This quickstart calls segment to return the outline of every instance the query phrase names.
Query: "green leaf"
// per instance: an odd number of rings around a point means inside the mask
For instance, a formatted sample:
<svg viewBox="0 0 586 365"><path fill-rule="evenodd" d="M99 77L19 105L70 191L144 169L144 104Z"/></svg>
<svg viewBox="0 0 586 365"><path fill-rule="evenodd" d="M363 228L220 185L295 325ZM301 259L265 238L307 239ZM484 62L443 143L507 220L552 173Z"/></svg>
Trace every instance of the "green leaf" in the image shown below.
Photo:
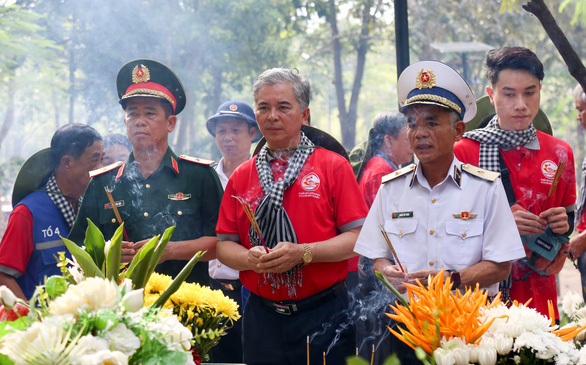
<svg viewBox="0 0 586 365"><path fill-rule="evenodd" d="M106 277L118 284L119 281L120 265L121 258L122 238L124 228L124 224L122 223L118 228L114 234L111 240L110 245L106 259Z"/></svg>
<svg viewBox="0 0 586 365"><path fill-rule="evenodd" d="M3 355L5 354L0 354L0 365L14 365L14 362L11 361L8 357L9 356Z"/></svg>
<svg viewBox="0 0 586 365"><path fill-rule="evenodd" d="M146 276L150 269L151 262L154 252L155 247L160 236L161 235L157 235L149 240L135 255L126 273L125 277L131 279L133 284L133 289L143 288L147 283L149 278Z"/></svg>
<svg viewBox="0 0 586 365"><path fill-rule="evenodd" d="M65 277L61 276L51 276L45 280L45 290L51 299L54 299L63 294L67 289L69 285L69 281Z"/></svg>
<svg viewBox="0 0 586 365"><path fill-rule="evenodd" d="M183 283L192 270L195 265L207 251L198 251L192 258L185 266L169 286L161 295L157 300L152 306L160 308L164 305L171 295L177 291L182 283Z"/></svg>
<svg viewBox="0 0 586 365"><path fill-rule="evenodd" d="M410 308L409 304L405 298L398 292L386 278L383 274L377 271L375 271L375 275L402 303L402 304L410 310Z"/></svg>
<svg viewBox="0 0 586 365"><path fill-rule="evenodd" d="M75 257L79 265L84 273L85 277L97 277L104 278L104 275L102 271L94 262L92 258L86 251L81 248L74 242L66 238L61 237L70 253Z"/></svg>
<svg viewBox="0 0 586 365"><path fill-rule="evenodd" d="M155 249L147 275L145 285L148 280L154 271L171 237L176 227L175 225L166 229L161 239L157 245Z"/></svg>
<svg viewBox="0 0 586 365"><path fill-rule="evenodd" d="M397 354L394 353L386 359L383 365L400 365L401 363L399 359L398 358Z"/></svg>
<svg viewBox="0 0 586 365"><path fill-rule="evenodd" d="M89 219L87 219L88 225L86 232L86 236L84 242L86 249L86 251L92 258L97 267L103 271L104 269L105 252L104 251L105 245L105 241L104 237L102 233L96 225Z"/></svg>

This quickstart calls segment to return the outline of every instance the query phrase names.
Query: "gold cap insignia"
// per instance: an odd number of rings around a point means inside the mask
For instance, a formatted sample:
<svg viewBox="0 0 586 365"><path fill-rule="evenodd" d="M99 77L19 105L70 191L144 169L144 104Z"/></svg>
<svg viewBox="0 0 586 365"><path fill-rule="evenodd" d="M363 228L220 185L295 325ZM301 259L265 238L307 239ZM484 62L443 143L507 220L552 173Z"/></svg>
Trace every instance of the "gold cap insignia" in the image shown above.
<svg viewBox="0 0 586 365"><path fill-rule="evenodd" d="M229 109L232 111L236 111L238 109L237 105L233 104L229 106Z"/></svg>
<svg viewBox="0 0 586 365"><path fill-rule="evenodd" d="M136 84L139 83L144 82L148 82L150 79L150 73L147 67L141 64L140 67L137 64L134 68L132 72L132 82Z"/></svg>
<svg viewBox="0 0 586 365"><path fill-rule="evenodd" d="M428 68L426 72L423 68L418 74L416 80L416 86L418 89L427 88L431 88L435 86L436 86L436 79L434 73L429 69Z"/></svg>
<svg viewBox="0 0 586 365"><path fill-rule="evenodd" d="M473 214L469 212L465 211L464 211L459 214L452 214L454 218L459 219L466 220L471 219L475 219L477 216L477 214Z"/></svg>

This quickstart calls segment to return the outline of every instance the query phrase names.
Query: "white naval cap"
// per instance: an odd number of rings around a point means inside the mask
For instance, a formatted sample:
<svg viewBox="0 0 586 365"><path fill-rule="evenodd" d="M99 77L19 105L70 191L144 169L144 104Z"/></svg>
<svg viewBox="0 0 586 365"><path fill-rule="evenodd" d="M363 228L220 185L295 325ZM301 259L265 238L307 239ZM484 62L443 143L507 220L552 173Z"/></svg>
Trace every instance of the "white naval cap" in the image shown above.
<svg viewBox="0 0 586 365"><path fill-rule="evenodd" d="M401 111L405 112L406 107L417 104L427 104L440 106L454 111L459 114L462 121L467 122L471 120L476 114L476 103L474 95L466 82L459 73L449 66L439 61L420 61L409 66L400 75L397 86L399 102L401 106Z"/></svg>

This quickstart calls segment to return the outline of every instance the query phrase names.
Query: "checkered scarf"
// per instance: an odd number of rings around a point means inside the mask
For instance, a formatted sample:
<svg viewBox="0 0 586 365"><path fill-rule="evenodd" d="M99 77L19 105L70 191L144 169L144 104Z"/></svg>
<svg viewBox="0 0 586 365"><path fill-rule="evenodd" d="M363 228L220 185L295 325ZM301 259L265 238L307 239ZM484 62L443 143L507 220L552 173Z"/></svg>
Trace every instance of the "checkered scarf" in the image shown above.
<svg viewBox="0 0 586 365"><path fill-rule="evenodd" d="M273 248L280 242L286 242L299 243L293 226L283 206L283 195L285 190L294 183L307 159L314 152L314 144L301 131L301 140L293 156L289 158L287 168L281 181L274 182L273 174L268 159L268 146L264 146L259 153L255 162L262 189L265 195L255 210L255 216L267 247ZM284 273L276 274L271 273L264 276L266 285L268 277L273 291L283 285L288 286L288 293L290 297L296 297L296 286L302 283L301 264ZM252 246L260 245L260 239L252 227L249 231L249 236Z"/></svg>
<svg viewBox="0 0 586 365"><path fill-rule="evenodd" d="M526 130L516 131L506 131L501 129L498 123L496 114L485 128L477 129L465 133L463 137L475 140L481 143L479 155L479 167L488 170L500 173L499 153L499 148L509 149L520 145L524 145L536 138L536 131L532 124Z"/></svg>
<svg viewBox="0 0 586 365"><path fill-rule="evenodd" d="M577 203L577 210L575 218L575 224L577 227L584 213L586 204L586 157L582 164L581 183Z"/></svg>
<svg viewBox="0 0 586 365"><path fill-rule="evenodd" d="M57 184L56 179L54 173L49 179L45 187L45 189L51 199L58 208L62 214L70 228L72 227L77 215L72 206L66 199L60 190ZM78 207L81 205L82 197L78 201Z"/></svg>

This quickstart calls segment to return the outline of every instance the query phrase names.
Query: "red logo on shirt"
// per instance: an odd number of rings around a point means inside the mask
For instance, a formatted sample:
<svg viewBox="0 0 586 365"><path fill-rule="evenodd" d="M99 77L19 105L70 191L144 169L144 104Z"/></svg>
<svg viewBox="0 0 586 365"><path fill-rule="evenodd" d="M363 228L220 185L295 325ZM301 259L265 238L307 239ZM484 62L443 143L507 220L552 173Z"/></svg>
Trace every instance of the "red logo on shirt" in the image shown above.
<svg viewBox="0 0 586 365"><path fill-rule="evenodd" d="M550 160L546 160L542 162L541 166L541 170L543 174L546 178L552 179L555 175L557 168L557 164Z"/></svg>
<svg viewBox="0 0 586 365"><path fill-rule="evenodd" d="M316 173L312 172L305 176L301 181L301 185L304 190L309 191L314 191L318 189L320 185L320 179Z"/></svg>

